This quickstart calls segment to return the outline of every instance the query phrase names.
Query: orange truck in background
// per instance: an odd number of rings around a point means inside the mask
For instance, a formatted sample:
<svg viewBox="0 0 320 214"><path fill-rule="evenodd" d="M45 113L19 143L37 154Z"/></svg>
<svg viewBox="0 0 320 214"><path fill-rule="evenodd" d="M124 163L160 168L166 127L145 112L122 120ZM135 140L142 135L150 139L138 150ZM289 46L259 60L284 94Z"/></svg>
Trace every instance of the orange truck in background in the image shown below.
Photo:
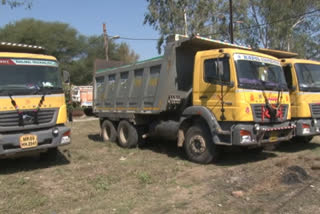
<svg viewBox="0 0 320 214"><path fill-rule="evenodd" d="M93 87L91 86L73 86L72 89L72 101L75 102L79 103L81 107L86 108L92 108L92 97Z"/></svg>

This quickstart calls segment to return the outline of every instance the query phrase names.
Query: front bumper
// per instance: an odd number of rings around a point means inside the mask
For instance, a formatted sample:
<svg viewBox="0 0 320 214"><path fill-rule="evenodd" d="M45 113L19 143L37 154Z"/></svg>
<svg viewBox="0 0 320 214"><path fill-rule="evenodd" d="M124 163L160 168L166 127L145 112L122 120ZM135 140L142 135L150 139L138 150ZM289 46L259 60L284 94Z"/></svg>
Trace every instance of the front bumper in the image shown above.
<svg viewBox="0 0 320 214"><path fill-rule="evenodd" d="M295 120L296 124L296 136L311 136L320 135L320 119L315 119L309 118L311 119L301 119ZM308 127L309 125L309 128L305 128Z"/></svg>
<svg viewBox="0 0 320 214"><path fill-rule="evenodd" d="M39 151L45 150L50 148L54 148L59 146L66 145L71 143L70 128L63 126L58 126L43 130L38 130L26 132L12 133L0 133L0 157L9 156L24 152ZM38 146L29 148L20 148L20 137L26 134L37 135ZM52 133L55 131L55 134Z"/></svg>
<svg viewBox="0 0 320 214"><path fill-rule="evenodd" d="M267 144L272 144L283 141L287 141L291 139L294 135L295 127L297 126L290 122L285 122L280 124L265 125L253 124L238 124L233 128L232 135L232 145L241 146L261 146Z"/></svg>

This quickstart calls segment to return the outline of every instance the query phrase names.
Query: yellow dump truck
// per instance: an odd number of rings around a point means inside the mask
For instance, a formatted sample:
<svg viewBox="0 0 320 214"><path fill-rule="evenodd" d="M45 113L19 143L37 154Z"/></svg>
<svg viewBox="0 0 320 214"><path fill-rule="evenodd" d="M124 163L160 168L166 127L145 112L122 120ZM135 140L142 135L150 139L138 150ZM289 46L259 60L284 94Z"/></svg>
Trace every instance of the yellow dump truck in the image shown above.
<svg viewBox="0 0 320 214"><path fill-rule="evenodd" d="M192 161L200 163L208 163L218 158L220 145L262 148L263 146L289 140L293 134L295 125L290 122L291 117L290 100L288 89L280 62L277 58L265 54L254 52L249 48L197 36L191 38L179 35L175 35L168 38L164 56L124 66L99 70L95 74L93 112L100 118L101 132L105 141L117 141L121 147L133 147L140 143L143 139L163 129L163 136L172 133L177 137L177 145L184 148L188 158Z"/></svg>
<svg viewBox="0 0 320 214"><path fill-rule="evenodd" d="M41 47L28 45L7 43L0 43L0 158L9 156L38 151L48 155L56 154L58 146L69 144L71 142L70 133L70 129L65 126L67 119L65 99L62 84L61 74L58 68L58 63L55 57L43 54L45 50Z"/></svg>
<svg viewBox="0 0 320 214"><path fill-rule="evenodd" d="M286 79L290 93L290 96L292 108L292 114L291 112L292 119L296 124L296 135L293 139L294 141L305 142L309 142L316 135L320 135L320 62L316 61L297 58L298 54L291 52L269 49L259 49L260 52L275 56L280 59L284 70Z"/></svg>

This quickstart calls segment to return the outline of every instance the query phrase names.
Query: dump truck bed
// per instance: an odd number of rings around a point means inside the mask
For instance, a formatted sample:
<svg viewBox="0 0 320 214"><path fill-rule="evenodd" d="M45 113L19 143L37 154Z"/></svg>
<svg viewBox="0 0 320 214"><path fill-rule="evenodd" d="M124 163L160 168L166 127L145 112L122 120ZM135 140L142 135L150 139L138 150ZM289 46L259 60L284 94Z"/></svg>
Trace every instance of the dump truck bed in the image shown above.
<svg viewBox="0 0 320 214"><path fill-rule="evenodd" d="M174 111L179 105L183 104L191 93L192 89L192 85L194 62L195 55L198 51L223 48L234 48L249 49L249 48L200 37L198 36L191 38L176 35L176 36L169 39L173 40L168 42L163 56L158 57L128 65L114 68L103 69L96 71L94 87L94 112L115 112L119 113L123 112L128 113L159 113L165 111Z"/></svg>

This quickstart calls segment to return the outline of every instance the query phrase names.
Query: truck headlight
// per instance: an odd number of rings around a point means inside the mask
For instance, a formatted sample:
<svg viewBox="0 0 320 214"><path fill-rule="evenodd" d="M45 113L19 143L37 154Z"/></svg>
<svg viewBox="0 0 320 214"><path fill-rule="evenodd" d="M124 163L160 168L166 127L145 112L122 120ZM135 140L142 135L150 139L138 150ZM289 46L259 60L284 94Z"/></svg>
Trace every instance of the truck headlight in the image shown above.
<svg viewBox="0 0 320 214"><path fill-rule="evenodd" d="M52 133L54 137L58 136L59 133L59 129L58 128L54 128L52 131Z"/></svg>
<svg viewBox="0 0 320 214"><path fill-rule="evenodd" d="M258 132L261 128L259 124L255 124L254 126L254 130Z"/></svg>
<svg viewBox="0 0 320 214"><path fill-rule="evenodd" d="M302 134L309 134L310 132L310 125L306 124L302 124Z"/></svg>
<svg viewBox="0 0 320 214"><path fill-rule="evenodd" d="M63 144L67 144L71 142L71 136L70 138L71 133L70 129L69 131L65 132L62 137L61 140L61 142L59 143Z"/></svg>
<svg viewBox="0 0 320 214"><path fill-rule="evenodd" d="M250 143L252 141L251 132L246 130L240 130L240 143L242 144L246 143Z"/></svg>

